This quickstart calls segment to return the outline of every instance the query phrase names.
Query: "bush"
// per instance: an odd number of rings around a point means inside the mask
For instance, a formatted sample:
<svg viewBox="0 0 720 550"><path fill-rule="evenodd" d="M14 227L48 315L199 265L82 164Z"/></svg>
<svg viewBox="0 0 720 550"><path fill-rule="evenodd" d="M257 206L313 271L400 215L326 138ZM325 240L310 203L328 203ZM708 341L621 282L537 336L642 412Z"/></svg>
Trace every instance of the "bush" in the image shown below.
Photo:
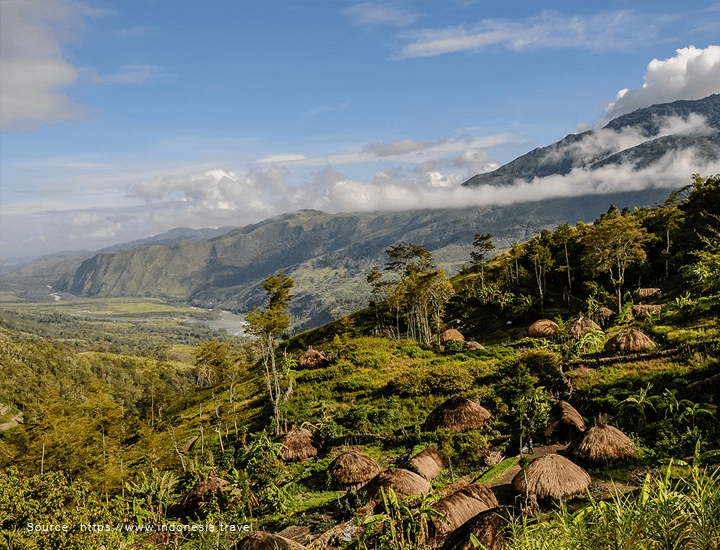
<svg viewBox="0 0 720 550"><path fill-rule="evenodd" d="M389 383L389 387L395 392L402 395L415 396L434 394L450 394L462 392L468 389L473 385L475 378L471 372L468 364L462 361L454 361L452 362L432 363L420 366L412 367L403 370Z"/></svg>
<svg viewBox="0 0 720 550"><path fill-rule="evenodd" d="M388 340L384 338L378 338L365 337L352 340L347 344L347 357L355 366L360 367L378 369L388 367L393 357L392 352L392 343Z"/></svg>
<svg viewBox="0 0 720 550"><path fill-rule="evenodd" d="M453 351L458 352L462 351L464 347L464 343L458 340L450 340L445 343L444 349L447 351Z"/></svg>
<svg viewBox="0 0 720 550"><path fill-rule="evenodd" d="M422 349L419 345L415 344L408 344L410 345L405 345L400 348L399 353L402 356L417 359L424 359L433 357L433 352L429 350Z"/></svg>

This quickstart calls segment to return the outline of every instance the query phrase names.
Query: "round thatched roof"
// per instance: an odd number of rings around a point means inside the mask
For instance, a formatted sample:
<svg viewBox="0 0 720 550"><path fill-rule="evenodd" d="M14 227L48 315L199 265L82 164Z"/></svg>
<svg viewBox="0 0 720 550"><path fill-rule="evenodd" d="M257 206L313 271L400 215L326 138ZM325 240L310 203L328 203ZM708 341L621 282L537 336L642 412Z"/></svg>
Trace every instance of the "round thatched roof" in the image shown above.
<svg viewBox="0 0 720 550"><path fill-rule="evenodd" d="M448 341L453 340L464 342L466 338L457 330L452 328L446 330L439 335L439 340L441 345L445 345Z"/></svg>
<svg viewBox="0 0 720 550"><path fill-rule="evenodd" d="M471 351L480 350L482 350L486 348L476 341L466 341L463 347L463 349Z"/></svg>
<svg viewBox="0 0 720 550"><path fill-rule="evenodd" d="M596 316L600 318L608 318L612 316L613 315L613 311L612 310L608 308L603 306L598 309L595 313Z"/></svg>
<svg viewBox="0 0 720 550"><path fill-rule="evenodd" d="M558 325L554 322L550 320L546 319L541 319L532 324L528 329L528 334L530 337L537 338L551 336L557 331Z"/></svg>
<svg viewBox="0 0 720 550"><path fill-rule="evenodd" d="M632 328L628 328L615 335L606 342L604 349L607 353L628 352L635 352L644 350L655 346L654 342L642 332Z"/></svg>
<svg viewBox="0 0 720 550"><path fill-rule="evenodd" d="M442 515L444 519L436 518L431 519L432 530L437 534L443 534L454 530L481 512L499 506L494 494L487 485L479 483L473 483L438 501L431 506Z"/></svg>
<svg viewBox="0 0 720 550"><path fill-rule="evenodd" d="M554 404L551 409L549 415L548 424L545 430L545 435L548 436L564 429L571 433L574 431L577 434L584 432L586 428L585 422L579 412L568 403L561 400Z"/></svg>
<svg viewBox="0 0 720 550"><path fill-rule="evenodd" d="M495 509L489 509L478 514L450 533L440 550L474 550L475 547L470 538L470 534L473 534L487 550L501 550L503 546L502 528L504 524L500 516Z"/></svg>
<svg viewBox="0 0 720 550"><path fill-rule="evenodd" d="M642 299L659 298L662 296L662 292L660 288L639 288L638 291L638 297Z"/></svg>
<svg viewBox="0 0 720 550"><path fill-rule="evenodd" d="M373 498L379 495L380 488L392 488L400 498L427 493L431 490L431 486L429 482L416 473L403 469L391 469L379 474L364 486L362 490Z"/></svg>
<svg viewBox="0 0 720 550"><path fill-rule="evenodd" d="M306 429L293 429L280 438L280 443L286 447L281 451L285 460L290 462L303 461L318 455L318 450L313 438L312 433Z"/></svg>
<svg viewBox="0 0 720 550"><path fill-rule="evenodd" d="M571 332L574 338L579 339L590 331L590 329L601 331L601 327L594 322L590 319L586 317L581 317L574 321L571 328Z"/></svg>
<svg viewBox="0 0 720 550"><path fill-rule="evenodd" d="M439 453L436 445L432 445L410 459L408 466L409 469L417 473L428 481L432 481L439 473L447 467L446 461Z"/></svg>
<svg viewBox="0 0 720 550"><path fill-rule="evenodd" d="M661 305L632 305L632 313L635 318L645 318L650 313L654 313L660 315L662 311Z"/></svg>
<svg viewBox="0 0 720 550"><path fill-rule="evenodd" d="M520 471L513 480L513 485L519 493L533 495L539 498L555 497L560 498L570 497L584 491L591 484L591 478L586 471L561 455L555 454L549 454L530 463L526 472Z"/></svg>
<svg viewBox="0 0 720 550"><path fill-rule="evenodd" d="M461 432L467 430L481 428L491 416L488 411L476 403L470 400L459 396L456 396L449 399L430 413L425 421L424 426L425 431L433 431L439 428L444 428L456 432Z"/></svg>
<svg viewBox="0 0 720 550"><path fill-rule="evenodd" d="M573 454L577 459L597 462L622 458L633 456L637 453L637 447L623 432L612 426L604 424L600 424L590 428L585 434L582 440L573 450Z"/></svg>
<svg viewBox="0 0 720 550"><path fill-rule="evenodd" d="M361 485L372 479L380 473L380 467L376 461L361 451L355 450L351 450L336 457L330 465L328 470L336 486L344 488L349 488Z"/></svg>
<svg viewBox="0 0 720 550"><path fill-rule="evenodd" d="M185 496L179 505L183 515L196 517L203 514L200 513L206 501L213 495L221 492L228 483L228 481L216 476L210 476L209 478L200 480Z"/></svg>
<svg viewBox="0 0 720 550"><path fill-rule="evenodd" d="M237 546L238 550L284 550L288 549L297 550L305 550L304 546L294 541L281 536L261 531L255 531L243 539Z"/></svg>
<svg viewBox="0 0 720 550"><path fill-rule="evenodd" d="M324 353L320 351L312 349L309 349L300 356L298 360L298 366L301 368L314 368L322 366L326 364L328 360Z"/></svg>

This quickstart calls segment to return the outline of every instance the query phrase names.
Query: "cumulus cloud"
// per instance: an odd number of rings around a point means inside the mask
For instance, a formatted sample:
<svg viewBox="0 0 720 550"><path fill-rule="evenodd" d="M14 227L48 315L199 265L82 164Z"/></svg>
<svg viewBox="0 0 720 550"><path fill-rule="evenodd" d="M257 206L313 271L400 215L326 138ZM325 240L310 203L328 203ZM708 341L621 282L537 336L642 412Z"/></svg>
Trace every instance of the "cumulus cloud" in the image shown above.
<svg viewBox="0 0 720 550"><path fill-rule="evenodd" d="M353 25L364 26L373 26L384 25L401 27L411 25L423 15L412 12L406 9L396 7L390 4L383 4L371 2L367 2L352 6L344 10L344 14L353 17Z"/></svg>
<svg viewBox="0 0 720 550"><path fill-rule="evenodd" d="M8 131L19 130L28 130L44 125L87 116L87 108L69 100L61 89L76 83L81 72L62 58L62 44L76 43L80 40L78 30L83 28L84 18L101 15L104 11L76 2L63 2L59 0L3 0L0 22L0 110L2 114L0 129Z"/></svg>
<svg viewBox="0 0 720 550"><path fill-rule="evenodd" d="M499 19L486 19L473 26L460 25L455 27L422 29L403 33L400 38L408 42L395 57L399 59L432 56L462 51L479 51L491 46L495 46L512 51L523 51L539 49L584 48L596 51L625 50L661 41L661 28L675 19L671 16L642 14L634 11L622 11L584 16L570 16L548 10L522 21Z"/></svg>
<svg viewBox="0 0 720 550"><path fill-rule="evenodd" d="M712 45L704 49L698 49L693 46L676 50L678 55L661 61L654 59L648 64L643 86L639 88L620 90L614 101L607 106L605 114L608 120L644 107L659 103L666 103L680 99L691 100L700 99L720 92L720 46Z"/></svg>

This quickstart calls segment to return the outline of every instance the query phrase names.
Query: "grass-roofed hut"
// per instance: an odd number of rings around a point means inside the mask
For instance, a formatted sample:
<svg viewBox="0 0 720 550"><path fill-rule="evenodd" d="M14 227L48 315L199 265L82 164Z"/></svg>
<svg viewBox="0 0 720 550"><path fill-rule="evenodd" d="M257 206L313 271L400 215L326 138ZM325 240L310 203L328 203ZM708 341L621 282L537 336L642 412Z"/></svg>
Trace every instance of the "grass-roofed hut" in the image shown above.
<svg viewBox="0 0 720 550"><path fill-rule="evenodd" d="M574 446L572 451L575 458L579 460L591 462L598 462L607 461L625 458L637 455L637 446L623 432L612 426L605 424L599 424L587 430L581 442Z"/></svg>
<svg viewBox="0 0 720 550"><path fill-rule="evenodd" d="M447 467L447 462L439 453L437 445L432 445L416 455L408 461L408 469L417 473L428 481L432 481L437 475Z"/></svg>
<svg viewBox="0 0 720 550"><path fill-rule="evenodd" d="M465 342L464 336L457 330L453 328L450 328L441 333L439 337L440 344L444 346L447 342L452 340L461 342Z"/></svg>
<svg viewBox="0 0 720 550"><path fill-rule="evenodd" d="M425 431L434 431L441 427L456 432L461 432L473 429L478 429L484 426L491 416L488 411L478 404L468 399L458 396L454 396L446 401L431 412L426 419L423 426Z"/></svg>
<svg viewBox="0 0 720 550"><path fill-rule="evenodd" d="M533 338L539 338L548 337L554 335L558 328L558 325L554 322L548 319L541 319L532 324L528 329L528 335Z"/></svg>
<svg viewBox="0 0 720 550"><path fill-rule="evenodd" d="M551 408L549 415L548 424L545 430L545 436L554 441L563 442L571 441L581 435L585 431L586 427L584 420L578 411L567 402L562 400L555 403Z"/></svg>
<svg viewBox="0 0 720 550"><path fill-rule="evenodd" d="M280 443L284 446L282 453L285 460L289 462L300 462L311 458L317 456L318 452L318 448L314 440L313 435L309 430L295 428L280 437Z"/></svg>
<svg viewBox="0 0 720 550"><path fill-rule="evenodd" d="M334 486L344 489L350 489L359 487L375 477L380 473L380 468L377 462L362 451L352 449L335 458L330 465L328 470L333 480Z"/></svg>
<svg viewBox="0 0 720 550"><path fill-rule="evenodd" d="M400 498L404 498L414 495L420 495L428 492L432 489L430 483L425 479L414 472L403 469L396 468L382 472L370 481L362 488L362 492L368 495L372 498L376 498L380 492L380 488L392 488Z"/></svg>
<svg viewBox="0 0 720 550"><path fill-rule="evenodd" d="M602 331L601 327L589 318L585 317L581 317L572 323L571 330L572 335L575 339L579 339L592 330Z"/></svg>
<svg viewBox="0 0 720 550"><path fill-rule="evenodd" d="M475 550L476 547L470 537L471 534L481 543L486 550L502 550L503 546L503 541L502 530L504 522L500 514L494 509L489 509L478 514L466 522L449 534L440 550Z"/></svg>
<svg viewBox="0 0 720 550"><path fill-rule="evenodd" d="M322 367L328 363L328 359L323 352L311 348L299 356L298 361L298 366L305 369Z"/></svg>
<svg viewBox="0 0 720 550"><path fill-rule="evenodd" d="M281 536L262 531L255 531L243 539L237 546L238 550L284 550L288 549L297 550L305 550L306 547L294 541Z"/></svg>
<svg viewBox="0 0 720 550"><path fill-rule="evenodd" d="M556 454L549 454L530 463L527 467L525 472L521 471L515 476L512 483L516 490L523 495L534 496L538 498L568 498L583 492L592 483L589 474L582 468L563 456Z"/></svg>
<svg viewBox="0 0 720 550"><path fill-rule="evenodd" d="M480 483L473 483L441 499L432 505L433 509L442 514L443 518L433 518L430 523L430 533L433 535L449 533L480 513L498 506L498 502L493 492L487 485Z"/></svg>
<svg viewBox="0 0 720 550"><path fill-rule="evenodd" d="M603 306L603 307L598 308L594 315L596 319L601 325L605 326L613 315L613 311L607 307Z"/></svg>
<svg viewBox="0 0 720 550"><path fill-rule="evenodd" d="M628 352L636 352L655 347L655 343L650 338L640 331L632 328L627 328L609 339L606 343L604 347L605 352L609 353Z"/></svg>

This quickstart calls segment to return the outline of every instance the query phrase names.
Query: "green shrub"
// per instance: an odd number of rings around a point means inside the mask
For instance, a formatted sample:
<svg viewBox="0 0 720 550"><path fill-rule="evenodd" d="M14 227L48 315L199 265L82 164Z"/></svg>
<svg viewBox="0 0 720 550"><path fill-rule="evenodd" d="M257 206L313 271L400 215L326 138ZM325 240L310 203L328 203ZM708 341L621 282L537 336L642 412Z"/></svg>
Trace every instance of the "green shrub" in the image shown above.
<svg viewBox="0 0 720 550"><path fill-rule="evenodd" d="M464 343L462 341L456 340L450 340L446 342L444 347L446 351L453 351L458 352L462 351L464 347Z"/></svg>
<svg viewBox="0 0 720 550"><path fill-rule="evenodd" d="M388 367L393 357L392 351L392 342L384 338L364 337L350 340L346 349L346 355L348 360L358 367L378 369Z"/></svg>
<svg viewBox="0 0 720 550"><path fill-rule="evenodd" d="M402 395L415 396L435 394L452 394L462 392L470 388L475 381L475 377L471 372L467 363L460 361L433 363L407 368L401 371L397 375L389 384L390 390Z"/></svg>
<svg viewBox="0 0 720 550"><path fill-rule="evenodd" d="M432 351L423 349L417 344L408 344L410 345L405 345L400 348L399 353L402 356L417 359L421 359L430 358L434 355Z"/></svg>

